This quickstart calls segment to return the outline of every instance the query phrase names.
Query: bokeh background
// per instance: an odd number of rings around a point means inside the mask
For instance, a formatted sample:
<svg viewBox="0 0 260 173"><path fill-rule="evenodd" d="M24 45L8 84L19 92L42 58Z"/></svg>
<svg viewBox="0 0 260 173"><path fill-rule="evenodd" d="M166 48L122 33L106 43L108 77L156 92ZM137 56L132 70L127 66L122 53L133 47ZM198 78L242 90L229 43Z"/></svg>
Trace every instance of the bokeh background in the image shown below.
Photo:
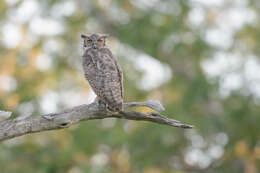
<svg viewBox="0 0 260 173"><path fill-rule="evenodd" d="M93 101L95 96L84 78L82 67L82 46L81 33L106 33L112 35L108 40L108 46L119 60L124 72L125 101L143 101L149 99L159 99L166 107L165 115L196 126L195 130L184 130L151 123L112 119L98 120L83 122L68 129L29 135L13 139L0 144L0 173L155 173L259 173L260 169L260 18L260 0L254 0L0 0L0 110L8 110L14 112L13 117L29 113L37 116ZM148 111L143 108L139 111Z"/></svg>

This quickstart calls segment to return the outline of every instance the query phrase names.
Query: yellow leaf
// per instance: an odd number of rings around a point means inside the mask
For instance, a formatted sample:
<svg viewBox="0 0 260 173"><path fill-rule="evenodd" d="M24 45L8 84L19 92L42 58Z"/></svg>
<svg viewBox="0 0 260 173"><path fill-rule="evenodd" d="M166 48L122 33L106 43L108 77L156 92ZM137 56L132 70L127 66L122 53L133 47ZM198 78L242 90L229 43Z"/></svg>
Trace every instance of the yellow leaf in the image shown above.
<svg viewBox="0 0 260 173"><path fill-rule="evenodd" d="M163 171L161 169L152 167L149 167L145 168L143 172L146 173L163 173Z"/></svg>
<svg viewBox="0 0 260 173"><path fill-rule="evenodd" d="M16 107L19 102L19 96L16 94L14 94L10 96L9 95L6 101L6 104L8 108L12 108Z"/></svg>
<svg viewBox="0 0 260 173"><path fill-rule="evenodd" d="M245 157L248 153L248 146L246 142L244 141L239 141L235 146L235 152L237 156L241 157Z"/></svg>
<svg viewBox="0 0 260 173"><path fill-rule="evenodd" d="M256 159L260 159L260 147L255 147L254 152L254 156Z"/></svg>

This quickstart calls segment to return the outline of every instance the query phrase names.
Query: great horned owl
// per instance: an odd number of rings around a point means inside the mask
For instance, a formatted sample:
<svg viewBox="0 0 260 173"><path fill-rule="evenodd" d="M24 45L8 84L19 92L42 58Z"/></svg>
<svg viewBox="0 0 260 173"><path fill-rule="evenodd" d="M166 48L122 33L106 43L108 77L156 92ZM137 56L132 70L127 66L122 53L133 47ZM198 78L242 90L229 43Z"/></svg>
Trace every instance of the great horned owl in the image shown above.
<svg viewBox="0 0 260 173"><path fill-rule="evenodd" d="M101 35L97 34L85 35L82 34L81 36L84 40L84 45L85 51L83 55L83 66L85 77L94 91L100 104L105 104L108 110L114 112L118 112L123 110L123 80L122 71L119 64L113 56L110 50L106 46L106 41L107 35Z"/></svg>

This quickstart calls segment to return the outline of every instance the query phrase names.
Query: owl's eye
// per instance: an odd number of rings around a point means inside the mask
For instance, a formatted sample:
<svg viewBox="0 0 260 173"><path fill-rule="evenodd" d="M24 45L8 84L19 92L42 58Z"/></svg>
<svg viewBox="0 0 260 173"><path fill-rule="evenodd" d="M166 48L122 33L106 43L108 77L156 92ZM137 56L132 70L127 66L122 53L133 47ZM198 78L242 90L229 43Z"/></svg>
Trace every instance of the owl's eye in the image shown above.
<svg viewBox="0 0 260 173"><path fill-rule="evenodd" d="M103 43L103 40L101 39L96 40L99 42L97 43Z"/></svg>
<svg viewBox="0 0 260 173"><path fill-rule="evenodd" d="M91 40L87 40L87 43L91 43L93 41Z"/></svg>

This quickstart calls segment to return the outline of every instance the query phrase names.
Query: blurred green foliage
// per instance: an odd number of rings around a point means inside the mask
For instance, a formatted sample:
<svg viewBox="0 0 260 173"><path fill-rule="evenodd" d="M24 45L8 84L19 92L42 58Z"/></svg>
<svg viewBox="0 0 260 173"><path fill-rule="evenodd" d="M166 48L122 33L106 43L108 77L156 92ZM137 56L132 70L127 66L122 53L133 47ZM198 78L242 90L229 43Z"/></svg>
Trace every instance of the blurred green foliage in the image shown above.
<svg viewBox="0 0 260 173"><path fill-rule="evenodd" d="M125 75L124 84L126 101L140 101L152 98L161 100L166 108L164 114L196 126L195 130L183 130L150 123L110 119L84 122L69 129L29 135L4 142L0 146L0 173L26 173L30 172L45 173L80 173L84 172L99 173L140 173L184 173L188 172L223 173L256 173L260 171L260 94L250 90L254 84L243 77L243 86L229 91L222 87L226 72L221 75L211 76L207 73L207 62L212 60L217 53L240 55L242 59L242 68L229 70L241 72L250 55L254 56L259 64L259 50L260 34L259 15L260 7L259 2L246 0L209 1L195 0L132 0L128 1L116 0L80 0L76 1L48 0L43 1L29 0L1 0L0 5L0 26L1 32L0 57L0 110L14 110L14 117L29 110L35 116L50 111L56 111L82 103L88 102L90 88L84 78L81 67L82 41L79 34L97 32L110 34L112 36L108 41L109 46L119 60ZM170 68L171 78L154 87L144 90L140 86L140 82L145 72L136 66L140 55L148 56L152 59L156 59L166 66ZM210 38L210 31L224 27L224 33ZM216 43L213 39L222 41ZM229 34L226 40L225 34Z"/></svg>

